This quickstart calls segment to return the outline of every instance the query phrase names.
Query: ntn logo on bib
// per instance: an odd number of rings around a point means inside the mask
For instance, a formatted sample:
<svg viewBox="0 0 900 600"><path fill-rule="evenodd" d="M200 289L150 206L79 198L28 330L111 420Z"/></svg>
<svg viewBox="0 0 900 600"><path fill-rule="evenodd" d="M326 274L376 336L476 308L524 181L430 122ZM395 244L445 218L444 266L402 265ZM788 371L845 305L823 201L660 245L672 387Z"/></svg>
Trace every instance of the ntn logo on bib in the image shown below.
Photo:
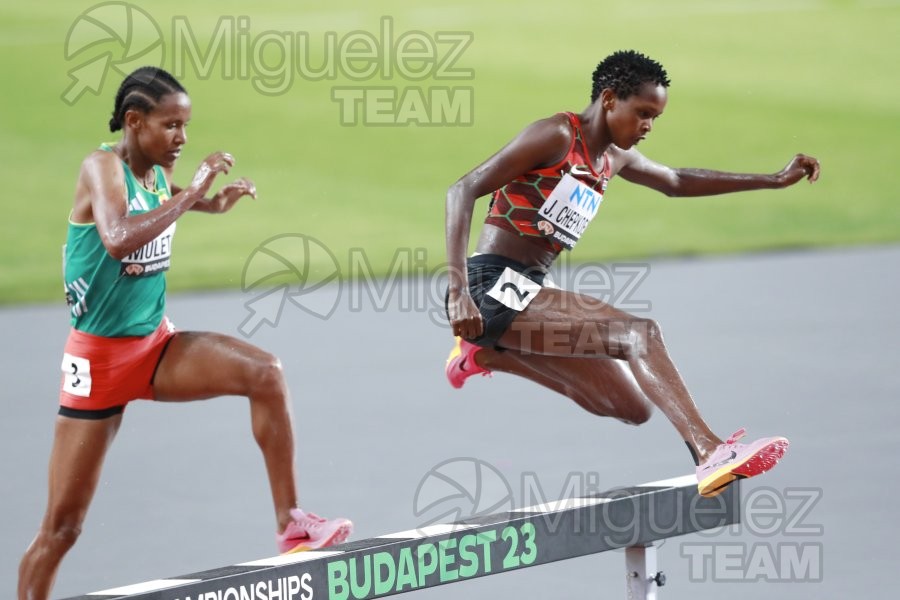
<svg viewBox="0 0 900 600"><path fill-rule="evenodd" d="M567 249L573 248L596 214L602 202L607 180L604 179L600 190L594 189L574 177L569 173L565 173L536 214L534 222L536 228L545 236L552 239Z"/></svg>

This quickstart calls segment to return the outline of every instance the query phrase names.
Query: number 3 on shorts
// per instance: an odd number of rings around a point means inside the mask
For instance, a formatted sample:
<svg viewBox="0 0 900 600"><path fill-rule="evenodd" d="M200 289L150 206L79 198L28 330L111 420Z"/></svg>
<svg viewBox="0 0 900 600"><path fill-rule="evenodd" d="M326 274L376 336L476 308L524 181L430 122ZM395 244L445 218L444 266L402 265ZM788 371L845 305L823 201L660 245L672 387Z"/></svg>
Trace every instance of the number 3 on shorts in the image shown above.
<svg viewBox="0 0 900 600"><path fill-rule="evenodd" d="M62 391L78 396L89 397L91 389L91 381L90 364L89 360L66 353L64 354L61 366L63 376Z"/></svg>
<svg viewBox="0 0 900 600"><path fill-rule="evenodd" d="M536 296L543 286L507 267L493 286L486 294L517 312L524 310Z"/></svg>

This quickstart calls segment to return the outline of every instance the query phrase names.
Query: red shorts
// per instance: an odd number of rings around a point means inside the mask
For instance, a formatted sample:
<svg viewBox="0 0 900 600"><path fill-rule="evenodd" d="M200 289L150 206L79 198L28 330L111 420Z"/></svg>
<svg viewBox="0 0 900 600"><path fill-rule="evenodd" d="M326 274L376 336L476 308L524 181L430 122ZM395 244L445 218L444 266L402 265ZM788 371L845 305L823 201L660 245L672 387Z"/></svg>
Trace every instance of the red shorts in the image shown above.
<svg viewBox="0 0 900 600"><path fill-rule="evenodd" d="M175 327L164 317L158 328L148 336L113 338L97 336L72 329L66 342L62 364L62 380L60 394L60 414L85 418L101 418L122 412L127 403L136 399L154 399L154 392L152 384L156 369L169 342L175 334Z"/></svg>

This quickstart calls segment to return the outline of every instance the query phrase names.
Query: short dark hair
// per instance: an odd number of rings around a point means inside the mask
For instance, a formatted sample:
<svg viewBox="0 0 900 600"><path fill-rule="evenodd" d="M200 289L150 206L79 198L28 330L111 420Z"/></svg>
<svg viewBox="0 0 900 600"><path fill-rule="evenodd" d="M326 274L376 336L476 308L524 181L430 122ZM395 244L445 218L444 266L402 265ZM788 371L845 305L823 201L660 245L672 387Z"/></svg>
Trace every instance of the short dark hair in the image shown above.
<svg viewBox="0 0 900 600"><path fill-rule="evenodd" d="M616 51L598 64L592 75L592 87L591 102L595 102L604 89L611 89L619 99L624 99L636 93L641 85L648 82L667 87L671 84L665 70L661 64L634 50Z"/></svg>
<svg viewBox="0 0 900 600"><path fill-rule="evenodd" d="M171 93L186 92L183 86L168 72L157 67L146 66L139 68L127 76L118 89L115 99L114 109L109 124L110 131L114 132L122 129L124 122L124 116L128 109L136 108L146 113L156 107L162 97Z"/></svg>

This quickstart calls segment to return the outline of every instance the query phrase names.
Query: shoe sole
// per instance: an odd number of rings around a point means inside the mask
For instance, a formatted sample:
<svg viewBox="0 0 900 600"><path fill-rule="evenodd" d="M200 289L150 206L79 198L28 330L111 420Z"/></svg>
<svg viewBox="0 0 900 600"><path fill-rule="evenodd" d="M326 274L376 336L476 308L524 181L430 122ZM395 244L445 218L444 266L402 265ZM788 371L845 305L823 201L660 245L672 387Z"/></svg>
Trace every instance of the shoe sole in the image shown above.
<svg viewBox="0 0 900 600"><path fill-rule="evenodd" d="M342 525L327 539L311 544L307 542L302 542L290 550L281 554L290 554L319 549L343 543L349 537L352 532L352 525Z"/></svg>
<svg viewBox="0 0 900 600"><path fill-rule="evenodd" d="M712 498L722 493L727 486L739 479L746 479L766 472L772 469L784 455L789 445L789 441L783 437L764 446L743 461L734 465L726 466L711 474L698 483L698 490L701 496Z"/></svg>

